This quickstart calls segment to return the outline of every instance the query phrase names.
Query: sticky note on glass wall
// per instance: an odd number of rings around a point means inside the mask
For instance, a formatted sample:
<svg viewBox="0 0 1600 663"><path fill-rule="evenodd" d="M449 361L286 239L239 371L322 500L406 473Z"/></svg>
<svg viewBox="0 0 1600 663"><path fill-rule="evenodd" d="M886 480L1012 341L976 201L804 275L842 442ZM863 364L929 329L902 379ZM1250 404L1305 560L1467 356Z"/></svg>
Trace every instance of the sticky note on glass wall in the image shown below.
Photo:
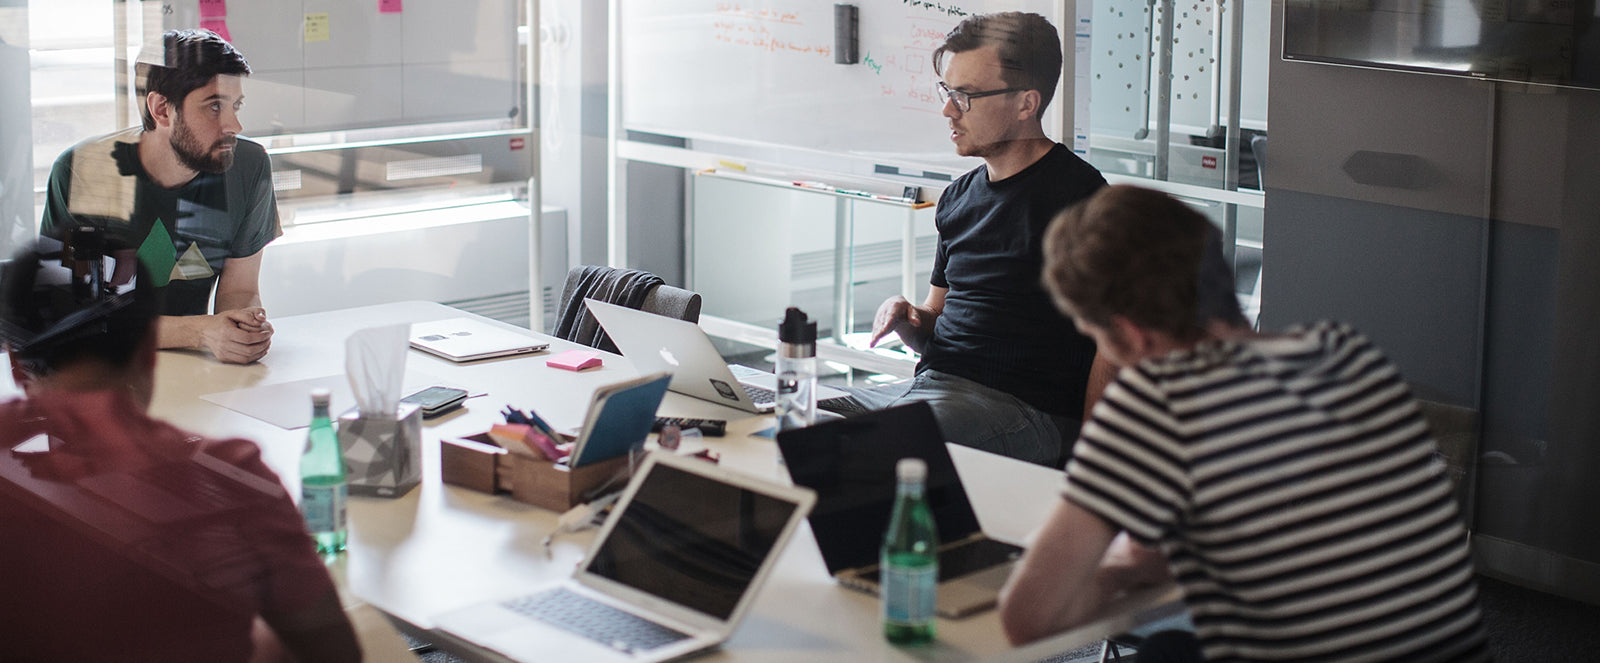
<svg viewBox="0 0 1600 663"><path fill-rule="evenodd" d="M378 8L380 13L402 13L402 0L378 0Z"/></svg>
<svg viewBox="0 0 1600 663"><path fill-rule="evenodd" d="M199 0L199 12L202 19L222 17L226 15L226 5L225 0Z"/></svg>
<svg viewBox="0 0 1600 663"><path fill-rule="evenodd" d="M329 17L328 13L305 14L304 33L304 42L317 42L329 40L330 36Z"/></svg>
<svg viewBox="0 0 1600 663"><path fill-rule="evenodd" d="M222 18L205 18L200 20L200 27L216 34L226 41L232 41L227 25L226 20Z"/></svg>

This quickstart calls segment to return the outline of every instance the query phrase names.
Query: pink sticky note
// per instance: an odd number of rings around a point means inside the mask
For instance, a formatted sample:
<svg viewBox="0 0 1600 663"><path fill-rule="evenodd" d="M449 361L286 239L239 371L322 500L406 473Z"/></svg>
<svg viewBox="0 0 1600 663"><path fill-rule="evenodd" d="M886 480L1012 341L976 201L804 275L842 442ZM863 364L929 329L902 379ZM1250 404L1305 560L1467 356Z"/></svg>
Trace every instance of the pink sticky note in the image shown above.
<svg viewBox="0 0 1600 663"><path fill-rule="evenodd" d="M378 0L378 8L380 13L402 13L402 0Z"/></svg>
<svg viewBox="0 0 1600 663"><path fill-rule="evenodd" d="M570 350L554 356L547 359L547 365L552 367L575 371L578 371L602 365L603 361L599 356L599 352L575 350Z"/></svg>
<svg viewBox="0 0 1600 663"><path fill-rule="evenodd" d="M212 31L226 41L231 41L231 37L225 19L221 18L211 18L200 20L200 27Z"/></svg>
<svg viewBox="0 0 1600 663"><path fill-rule="evenodd" d="M199 0L199 10L201 19L222 17L226 15L226 0Z"/></svg>

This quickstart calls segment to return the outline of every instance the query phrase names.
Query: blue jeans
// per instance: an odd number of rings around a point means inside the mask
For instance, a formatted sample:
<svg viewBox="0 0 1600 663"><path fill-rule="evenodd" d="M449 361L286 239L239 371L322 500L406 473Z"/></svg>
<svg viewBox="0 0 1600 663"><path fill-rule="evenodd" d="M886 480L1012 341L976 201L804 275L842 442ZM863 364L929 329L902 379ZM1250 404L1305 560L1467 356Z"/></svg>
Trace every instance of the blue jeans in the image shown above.
<svg viewBox="0 0 1600 663"><path fill-rule="evenodd" d="M961 377L933 370L926 370L912 379L878 387L848 389L854 400L867 410L877 410L915 401L925 401L930 405L940 428L947 441L1046 466L1059 467L1063 456L1063 430L1076 439L1079 422L1073 418L1050 415L1009 394Z"/></svg>

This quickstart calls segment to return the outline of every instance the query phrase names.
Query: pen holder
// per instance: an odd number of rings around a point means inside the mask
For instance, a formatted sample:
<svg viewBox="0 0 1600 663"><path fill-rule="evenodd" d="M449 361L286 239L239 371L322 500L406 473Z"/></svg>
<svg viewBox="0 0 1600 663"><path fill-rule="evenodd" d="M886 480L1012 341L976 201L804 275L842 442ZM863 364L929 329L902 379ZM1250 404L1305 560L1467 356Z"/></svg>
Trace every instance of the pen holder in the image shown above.
<svg viewBox="0 0 1600 663"><path fill-rule="evenodd" d="M347 468L348 491L351 495L372 496L393 498L402 496L418 485L421 479L421 411L415 404L401 403L393 417L365 417L354 411L340 416L337 435Z"/></svg>
<svg viewBox="0 0 1600 663"><path fill-rule="evenodd" d="M549 461L511 455L511 493L515 500L560 512L597 497L596 492L610 483L613 488L626 486L627 476L617 476L628 471L628 456L588 464L575 469Z"/></svg>
<svg viewBox="0 0 1600 663"><path fill-rule="evenodd" d="M458 439L441 440L441 477L443 482L487 493L510 493L514 500L556 511L563 511L595 497L593 493L610 483L615 489L625 485L628 460L626 456L588 464L574 470L560 464L510 453L495 443L486 432Z"/></svg>

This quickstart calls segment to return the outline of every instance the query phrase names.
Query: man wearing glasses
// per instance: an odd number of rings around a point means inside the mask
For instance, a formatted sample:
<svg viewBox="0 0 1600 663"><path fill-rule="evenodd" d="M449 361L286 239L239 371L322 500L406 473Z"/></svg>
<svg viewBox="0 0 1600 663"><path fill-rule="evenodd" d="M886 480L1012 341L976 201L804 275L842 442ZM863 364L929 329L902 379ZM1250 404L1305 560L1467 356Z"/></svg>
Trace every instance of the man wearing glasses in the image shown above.
<svg viewBox="0 0 1600 663"><path fill-rule="evenodd" d="M1054 309L1040 282L1042 237L1052 217L1106 184L1098 171L1044 133L1041 116L1051 100L1062 68L1061 42L1053 25L1037 14L1010 12L969 17L956 27L932 56L952 140L959 155L980 157L985 163L947 186L937 206L936 221L940 237L927 299L918 306L897 295L884 302L875 315L872 345L893 331L922 356L912 381L854 393L858 403L874 410L910 400L929 401L948 440L1044 465L1058 465L1065 452L1063 441L1076 438L1096 356L1095 345Z"/></svg>

